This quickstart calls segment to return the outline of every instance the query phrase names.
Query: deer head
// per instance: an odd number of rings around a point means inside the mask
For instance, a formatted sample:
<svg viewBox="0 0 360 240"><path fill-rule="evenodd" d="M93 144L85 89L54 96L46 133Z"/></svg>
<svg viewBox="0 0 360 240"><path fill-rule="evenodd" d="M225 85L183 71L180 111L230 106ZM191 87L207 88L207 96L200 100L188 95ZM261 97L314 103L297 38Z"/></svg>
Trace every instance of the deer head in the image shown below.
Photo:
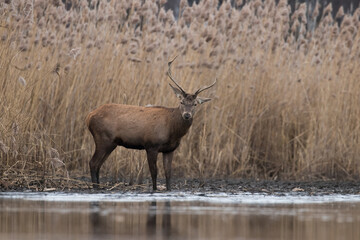
<svg viewBox="0 0 360 240"><path fill-rule="evenodd" d="M172 61L168 62L168 75L169 77L176 86L176 87L169 83L169 84L178 98L180 99L180 105L179 110L180 108L181 115L184 120L190 120L193 118L196 108L197 105L200 104L207 102L211 100L210 98L204 98L198 97L198 94L205 90L209 89L210 88L215 85L216 81L216 78L215 80L211 85L202 87L195 92L194 94L190 94L185 91L176 81L172 76L171 71L171 65L176 58L177 56L172 60Z"/></svg>

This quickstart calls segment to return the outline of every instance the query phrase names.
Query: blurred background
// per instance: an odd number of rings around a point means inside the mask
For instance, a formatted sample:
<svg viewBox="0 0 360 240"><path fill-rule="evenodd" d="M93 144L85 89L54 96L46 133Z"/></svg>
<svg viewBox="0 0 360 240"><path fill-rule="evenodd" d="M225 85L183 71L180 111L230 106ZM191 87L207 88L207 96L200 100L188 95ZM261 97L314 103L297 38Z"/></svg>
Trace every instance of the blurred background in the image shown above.
<svg viewBox="0 0 360 240"><path fill-rule="evenodd" d="M193 91L218 79L217 85L202 95L214 99L199 109L189 133L185 136L173 160L174 178L182 179L237 178L302 180L321 179L353 180L359 178L360 130L360 82L359 1L288 1L284 0L222 1L209 0L197 1L136 0L130 1L115 1L61 0L45 1L7 0L0 3L0 186L6 190L13 187L38 188L74 185L89 181L88 163L94 151L94 143L85 125L86 114L102 104L111 102L144 106L148 104L176 107L178 102L168 85L167 62L178 54L173 71L174 76L187 91ZM132 184L140 184L150 177L144 152L117 148L103 166L101 176L113 182L123 181ZM158 161L161 179L163 176L162 161Z"/></svg>

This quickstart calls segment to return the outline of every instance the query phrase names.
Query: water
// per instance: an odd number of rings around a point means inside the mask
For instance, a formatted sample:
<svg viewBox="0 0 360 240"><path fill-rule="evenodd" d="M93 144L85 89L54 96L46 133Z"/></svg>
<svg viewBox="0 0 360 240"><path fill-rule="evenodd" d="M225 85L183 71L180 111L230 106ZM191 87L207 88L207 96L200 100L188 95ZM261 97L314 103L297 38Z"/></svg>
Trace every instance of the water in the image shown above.
<svg viewBox="0 0 360 240"><path fill-rule="evenodd" d="M94 194L54 193L0 193L0 240L15 239L27 240L38 239L168 239L297 239L318 240L347 239L360 239L360 195L344 195L310 196L295 194L290 194L279 196L260 194L248 194L242 193L236 194L216 193L212 194L176 192L172 193L138 194L132 193Z"/></svg>

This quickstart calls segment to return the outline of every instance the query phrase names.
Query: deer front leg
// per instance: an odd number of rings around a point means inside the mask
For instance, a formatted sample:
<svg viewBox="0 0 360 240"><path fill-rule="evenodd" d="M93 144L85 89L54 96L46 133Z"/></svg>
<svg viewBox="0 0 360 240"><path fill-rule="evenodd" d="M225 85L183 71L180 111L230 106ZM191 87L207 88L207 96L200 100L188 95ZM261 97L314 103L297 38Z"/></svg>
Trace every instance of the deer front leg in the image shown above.
<svg viewBox="0 0 360 240"><path fill-rule="evenodd" d="M157 183L156 185L157 177L157 160L158 150L148 149L146 150L147 154L147 158L150 171L152 179L153 186L153 190L157 190Z"/></svg>
<svg viewBox="0 0 360 240"><path fill-rule="evenodd" d="M168 153L163 153L163 163L164 169L166 180L166 187L169 192L171 189L171 168L172 160L174 152L170 152Z"/></svg>

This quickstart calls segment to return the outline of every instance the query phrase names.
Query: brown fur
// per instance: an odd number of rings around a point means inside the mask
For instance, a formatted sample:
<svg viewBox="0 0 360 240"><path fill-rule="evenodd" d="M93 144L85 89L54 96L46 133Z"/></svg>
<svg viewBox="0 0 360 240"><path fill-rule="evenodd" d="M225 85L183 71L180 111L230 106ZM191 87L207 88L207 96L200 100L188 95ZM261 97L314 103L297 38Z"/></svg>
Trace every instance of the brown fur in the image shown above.
<svg viewBox="0 0 360 240"><path fill-rule="evenodd" d="M114 149L118 145L134 149L145 149L147 152L149 166L153 180L153 188L156 189L156 178L157 174L156 159L159 152L163 153L164 165L167 184L167 189L170 190L171 164L173 152L179 145L181 139L187 132L192 123L192 119L184 120L181 114L180 108L152 107L145 107L117 104L106 104L89 113L86 119L86 123L93 136L95 142L96 148L94 155L90 162L91 175L95 188L99 181L99 171L103 163Z"/></svg>
<svg viewBox="0 0 360 240"><path fill-rule="evenodd" d="M152 107L145 107L117 104L106 104L89 113L86 120L87 126L95 138L107 138L117 145L125 145L129 148L139 149L156 148L161 152L165 152L174 151L174 147L181 137L185 135L191 125L191 120L186 121L182 119L180 112L178 108Z"/></svg>
<svg viewBox="0 0 360 240"><path fill-rule="evenodd" d="M170 66L176 57L168 64L168 75L177 87L170 85L176 95L180 100L180 106L177 108L169 108L157 106L153 107L145 107L117 104L106 104L93 111L87 116L86 123L93 136L96 147L95 152L89 164L90 166L91 176L94 187L97 187L99 183L99 172L102 165L107 158L116 147L118 145L134 149L145 149L147 153L147 158L153 184L153 189L156 190L157 168L156 162L158 153L163 153L163 162L165 173L167 190L170 190L171 168L171 164L174 150L179 146L181 138L185 135L191 125L196 106L211 100L208 98L201 98L197 95L205 90L210 88L215 85L216 80L210 86L202 87L193 94L187 94L176 81L172 78Z"/></svg>

